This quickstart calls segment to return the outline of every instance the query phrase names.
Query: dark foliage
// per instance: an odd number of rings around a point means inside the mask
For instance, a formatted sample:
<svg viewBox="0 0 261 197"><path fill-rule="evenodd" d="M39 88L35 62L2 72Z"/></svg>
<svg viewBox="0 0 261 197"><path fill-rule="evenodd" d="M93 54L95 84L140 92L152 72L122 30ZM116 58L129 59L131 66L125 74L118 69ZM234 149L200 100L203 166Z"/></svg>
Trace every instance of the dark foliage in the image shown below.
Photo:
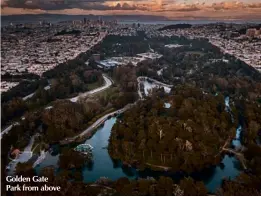
<svg viewBox="0 0 261 197"><path fill-rule="evenodd" d="M190 28L193 26L189 24L176 24L174 25L169 25L159 29L159 31L167 30L172 29L183 29Z"/></svg>
<svg viewBox="0 0 261 197"><path fill-rule="evenodd" d="M187 86L183 86L174 91L172 96L164 98L155 97L149 98L145 101L139 103L123 115L123 118L117 121L112 130L109 147L109 151L112 157L119 159L128 163L137 163L141 166L147 165L148 167L162 169L169 169L175 171L184 171L190 173L218 163L220 160L220 147L222 147L227 139L235 134L235 130L236 125L231 122L228 114L225 110L223 96L217 97L209 95L205 95L198 89ZM171 103L172 107L168 109L164 109L164 99Z"/></svg>

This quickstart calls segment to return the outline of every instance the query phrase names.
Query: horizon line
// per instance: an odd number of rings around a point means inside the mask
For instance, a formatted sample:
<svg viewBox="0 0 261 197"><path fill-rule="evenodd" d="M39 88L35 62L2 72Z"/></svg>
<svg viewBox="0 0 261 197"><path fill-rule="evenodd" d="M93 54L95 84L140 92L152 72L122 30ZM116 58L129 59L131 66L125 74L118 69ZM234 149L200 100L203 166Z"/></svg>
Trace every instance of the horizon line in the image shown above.
<svg viewBox="0 0 261 197"><path fill-rule="evenodd" d="M1 14L1 17L23 16L28 15L36 16L37 15L56 15L75 16L105 16L103 17L109 16L122 17L126 16L131 17L139 16L146 17L146 16L153 17L153 18L158 17L165 21L180 21L184 20L193 21L201 20L210 21L260 21L261 23L261 19L259 18L251 18L253 19L245 18L223 18L199 17L193 17L175 18L172 19L165 16L158 15L140 14L134 14L136 15L128 14L103 14L105 15L99 14L79 14L53 13L35 13L37 14L31 13L26 13L24 14L8 14L10 15Z"/></svg>

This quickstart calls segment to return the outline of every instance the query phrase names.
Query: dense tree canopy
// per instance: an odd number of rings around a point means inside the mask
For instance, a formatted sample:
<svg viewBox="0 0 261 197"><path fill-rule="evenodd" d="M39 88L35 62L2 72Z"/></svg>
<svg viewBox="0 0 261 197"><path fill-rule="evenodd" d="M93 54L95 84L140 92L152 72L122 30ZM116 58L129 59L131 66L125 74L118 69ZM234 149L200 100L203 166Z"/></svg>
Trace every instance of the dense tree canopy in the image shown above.
<svg viewBox="0 0 261 197"><path fill-rule="evenodd" d="M187 86L182 86L174 90L172 95L163 99L157 97L153 98L149 98L145 101L139 103L124 114L122 119L119 119L113 128L110 139L109 152L113 158L118 158L129 163L139 163L140 167L146 165L152 168L156 167L165 169L166 166L174 171L179 171L192 172L216 164L220 161L220 149L224 144L226 140L235 135L236 125L230 121L229 115L225 110L224 101L224 97L220 96L216 97L208 94L204 94L198 89ZM172 106L168 109L164 109L164 100L167 100Z"/></svg>
<svg viewBox="0 0 261 197"><path fill-rule="evenodd" d="M261 187L260 189L261 181L261 139L261 108L260 104L253 102L242 101L241 104L242 112L244 116L244 120L245 124L244 126L243 141L245 148L243 153L246 161L246 165L248 169L240 174L235 180L224 180L221 188L218 192L222 195L261 195Z"/></svg>
<svg viewBox="0 0 261 197"><path fill-rule="evenodd" d="M139 32L137 36L107 36L103 42L95 47L89 52L80 54L76 59L67 61L48 71L38 80L23 81L16 87L7 92L2 94L2 126L24 115L25 119L11 129L9 133L2 136L1 145L2 166L1 170L2 174L6 173L5 168L8 162L8 154L12 147L22 149L28 144L31 137L37 133L41 133L41 139L46 143L53 143L78 134L103 115L116 109L120 109L129 103L133 103L138 100L137 89L137 76L147 76L175 86L170 95L166 95L160 90L144 101L139 101L136 106L123 114L114 125L110 139L109 152L112 157L121 159L124 163L132 164L141 169L148 168L159 170L181 171L189 173L220 163L221 157L221 148L227 140L233 138L239 121L243 127L243 152L248 170L234 180L224 180L221 188L218 193L222 195L260 195L261 175L261 154L260 150L261 136L261 75L253 68L231 56L223 53L217 48L204 39L188 39L184 37L163 37L151 38L146 36L144 32ZM82 175L79 171L72 171L81 168L87 163L83 156L70 149L61 153L59 160L60 171L55 175L53 169L47 168L40 173L49 177L51 185L62 185L64 189L60 192L47 193L51 195L206 195L207 191L202 182L198 182L190 178L186 178L177 183L166 177L161 177L157 180L149 179L140 179L131 181L126 178L122 178L116 181L110 181L102 178L95 183L87 184L82 183ZM90 58L92 53L101 53L101 58L113 56L134 56L138 53L146 52L150 48L164 55L158 61L143 61L136 67L130 64L126 66L121 66L107 72L115 82L111 88L95 96L81 99L76 104L67 100L63 100L102 85L103 81L101 71L96 69L96 64ZM32 162L17 165L17 173L29 176L33 176ZM232 101L231 106L235 122L231 121L230 114L225 110L223 94L229 95ZM46 193L18 192L14 195L46 195ZM168 44L178 44L183 46L170 49L164 46ZM21 98L35 91L34 96L26 101ZM165 102L171 104L170 108L163 107ZM52 101L52 108L44 109ZM89 58L91 63L88 67L85 63ZM162 74L157 74L160 69ZM49 84L50 88L44 88ZM3 179L2 185L6 184Z"/></svg>

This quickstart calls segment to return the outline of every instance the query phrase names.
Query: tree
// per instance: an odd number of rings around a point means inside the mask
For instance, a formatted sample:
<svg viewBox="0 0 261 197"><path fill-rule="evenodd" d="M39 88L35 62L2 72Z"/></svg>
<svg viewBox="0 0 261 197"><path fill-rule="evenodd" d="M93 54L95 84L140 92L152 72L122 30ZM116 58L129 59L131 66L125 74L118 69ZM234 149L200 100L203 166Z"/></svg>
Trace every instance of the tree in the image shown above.
<svg viewBox="0 0 261 197"><path fill-rule="evenodd" d="M208 193L206 188L205 187L203 182L199 182L195 181L190 177L188 178L182 179L180 183L180 186L183 191L184 191L184 195L188 196L191 195L206 196Z"/></svg>

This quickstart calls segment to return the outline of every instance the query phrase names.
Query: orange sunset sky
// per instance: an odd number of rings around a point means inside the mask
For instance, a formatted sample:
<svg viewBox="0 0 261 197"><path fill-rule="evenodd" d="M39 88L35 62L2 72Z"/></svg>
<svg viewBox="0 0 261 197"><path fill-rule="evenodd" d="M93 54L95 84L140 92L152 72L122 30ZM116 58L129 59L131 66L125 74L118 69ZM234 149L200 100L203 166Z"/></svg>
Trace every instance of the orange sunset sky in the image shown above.
<svg viewBox="0 0 261 197"><path fill-rule="evenodd" d="M261 0L240 0L236 1L232 0L227 0L223 1L219 0L164 0L126 0L128 1L120 0L116 1L112 0L1 0L1 15L33 14L56 14L83 15L87 14L108 15L151 15L164 16L170 19L195 19L199 18L212 19L228 19L226 20L243 19L247 20L254 19L261 19Z"/></svg>

